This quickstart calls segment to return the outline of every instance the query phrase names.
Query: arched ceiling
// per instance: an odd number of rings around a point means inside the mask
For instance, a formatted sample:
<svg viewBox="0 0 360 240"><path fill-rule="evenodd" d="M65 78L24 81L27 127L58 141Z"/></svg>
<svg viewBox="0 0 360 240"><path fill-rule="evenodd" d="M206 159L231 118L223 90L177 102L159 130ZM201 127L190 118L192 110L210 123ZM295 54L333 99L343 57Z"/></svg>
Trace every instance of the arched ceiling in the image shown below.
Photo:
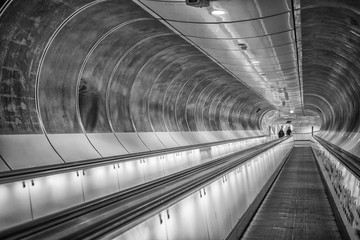
<svg viewBox="0 0 360 240"><path fill-rule="evenodd" d="M166 24L177 31L211 57L223 67L273 104L278 110L266 114L263 123L272 123L290 119L300 122L312 122L314 118L320 117L322 125L323 136L328 140L340 145L348 146L348 150L357 151L360 126L359 116L360 102L360 50L359 46L360 38L360 1L354 0L321 0L317 1L303 0L283 0L269 1L265 0L249 1L210 1L208 7L199 8L187 6L183 1L170 1L138 0L139 4L145 8L155 13L154 15ZM220 16L215 16L210 13L215 9L222 9L226 13ZM243 49L241 44L245 44L247 49ZM292 115L289 110L295 110Z"/></svg>
<svg viewBox="0 0 360 240"><path fill-rule="evenodd" d="M359 142L360 118L360 51L359 43L360 41L360 1L355 1L321 0L316 2L307 0L301 2L302 8L301 12L303 69L304 89L304 101L305 107L313 110L319 113L323 120L322 129L323 133L321 136L334 143L357 155L360 154Z"/></svg>
<svg viewBox="0 0 360 240"><path fill-rule="evenodd" d="M133 2L112 0L75 2L67 1L36 1L30 5L18 0L8 1L1 10L1 45L2 89L1 94L3 98L1 132L7 134L42 133L50 134L81 133L161 132L200 131L260 130L261 115L276 107L264 96L254 91L230 71L224 69L198 49L162 24ZM269 56L269 70L275 67L270 64L275 60L274 56ZM264 34L263 30L258 29L259 34Z"/></svg>
<svg viewBox="0 0 360 240"><path fill-rule="evenodd" d="M157 18L199 48L223 68L270 102L274 107L287 114L292 110L297 114L304 115L302 86L301 63L301 41L300 2L288 0L229 1L210 1L210 6L200 8L186 5L184 1L170 1L138 0L139 4L152 13ZM217 9L225 10L225 15L213 15L212 11Z"/></svg>
<svg viewBox="0 0 360 240"><path fill-rule="evenodd" d="M326 116L323 126L323 130L335 130L339 131L343 130L351 132L359 130L359 124L358 120L359 116L360 78L360 63L359 59L360 53L359 43L360 39L360 1L303 1L304 6L301 14L302 24L304 92L304 98L305 104L317 111Z"/></svg>
<svg viewBox="0 0 360 240"><path fill-rule="evenodd" d="M197 8L185 5L185 0L108 0L60 1L54 0L25 2L21 0L9 0L0 8L0 45L1 87L0 134L85 134L85 140L91 142L86 133L113 133L222 131L243 130L256 131L260 129L263 116L275 116L280 111L283 118L321 117L323 137L333 142L342 143L356 152L360 127L359 119L360 68L358 43L360 39L360 1L319 0L315 2L303 0L210 1L210 7ZM224 9L226 14L219 16L211 15L213 9Z"/></svg>

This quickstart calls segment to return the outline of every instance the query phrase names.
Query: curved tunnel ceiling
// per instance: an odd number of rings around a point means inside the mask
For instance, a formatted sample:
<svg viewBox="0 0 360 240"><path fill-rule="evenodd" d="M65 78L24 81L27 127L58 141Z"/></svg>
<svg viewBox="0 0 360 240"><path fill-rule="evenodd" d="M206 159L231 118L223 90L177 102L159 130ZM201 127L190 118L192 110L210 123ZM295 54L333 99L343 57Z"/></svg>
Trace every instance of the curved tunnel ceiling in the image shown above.
<svg viewBox="0 0 360 240"><path fill-rule="evenodd" d="M262 118L279 111L286 115L292 110L296 112L289 117L304 115L312 118L320 116L322 123L322 136L333 142L343 144L344 148L359 155L359 67L359 3L352 1L345 3L338 1L293 1L289 0L229 1L212 1L209 8L196 8L187 6L184 1L157 1L143 0L134 2L114 0L82 1L32 1L31 5L18 0L5 2L0 11L1 112L0 128L2 142L15 141L15 136L40 135L39 145L45 142L51 144L46 148L55 150L33 165L58 163L111 155L176 146L182 141L174 135L167 137L161 133L249 131L254 135L261 135ZM226 9L227 14L220 16L211 16L211 10L216 8ZM117 152L102 152L103 144L124 150ZM132 133L141 138L126 145ZM73 158L69 152L70 147L81 157ZM136 143L143 144L144 148L131 150ZM70 146L77 142L84 142L80 147ZM154 135L158 143L151 143Z"/></svg>
<svg viewBox="0 0 360 240"><path fill-rule="evenodd" d="M278 108L278 112L270 112L265 115L263 125L285 122L290 119L300 125L307 123L319 125L321 118L322 128L321 136L355 154L360 154L359 139L360 122L359 118L360 70L359 54L360 22L360 1L325 0L315 1L302 0L250 1L210 1L210 6L206 8L197 8L186 6L183 1L170 1L138 0L145 7L156 13L156 16L204 51L226 69L244 82ZM225 9L225 15L215 16L210 13L215 9ZM289 110L294 110L294 114L289 114ZM244 43L246 48L242 48Z"/></svg>
<svg viewBox="0 0 360 240"><path fill-rule="evenodd" d="M153 15L172 29L178 32L190 42L199 48L206 54L234 76L247 85L281 111L287 114L292 110L297 114L304 115L302 85L301 64L301 55L298 50L301 46L301 31L294 31L295 27L300 30L300 6L298 1L284 0L269 1L265 0L253 1L210 1L210 6L201 8L187 6L184 1L168 1L138 0L139 4L154 14ZM222 15L213 15L212 10L221 9L226 12Z"/></svg>
<svg viewBox="0 0 360 240"><path fill-rule="evenodd" d="M302 1L301 15L302 37L303 74L304 82L304 106L319 113L323 120L322 129L323 133L321 136L334 143L357 155L360 154L359 141L360 137L358 133L360 129L360 60L359 62L360 50L359 46L360 38L360 1L338 1L334 0L326 1Z"/></svg>
<svg viewBox="0 0 360 240"><path fill-rule="evenodd" d="M1 64L2 68L1 77L1 124L2 142L6 141L5 160L13 158L16 163L9 164L12 168L27 167L31 163L23 163L10 143L14 142L22 148L31 148L35 144L30 135L44 135L36 140L40 146L47 141L51 144L43 149L27 149L25 154L30 154L47 152L43 158L35 155L28 157L35 159L35 165L66 162L92 158L172 147L187 144L194 144L212 140L215 136L186 135L185 132L233 132L216 139L261 135L261 117L274 106L181 37L169 29L133 2L113 0L103 1L62 2L54 1L36 1L30 5L17 0L8 2L1 10ZM181 140L177 132L184 133Z"/></svg>

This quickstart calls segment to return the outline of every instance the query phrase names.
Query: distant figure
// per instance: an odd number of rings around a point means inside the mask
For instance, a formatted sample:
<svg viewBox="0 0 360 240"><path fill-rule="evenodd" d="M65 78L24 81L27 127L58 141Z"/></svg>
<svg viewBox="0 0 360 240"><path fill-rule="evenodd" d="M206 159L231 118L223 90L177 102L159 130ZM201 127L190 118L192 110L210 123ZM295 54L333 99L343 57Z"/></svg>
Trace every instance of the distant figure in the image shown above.
<svg viewBox="0 0 360 240"><path fill-rule="evenodd" d="M287 135L290 136L292 131L291 130L289 126L286 132Z"/></svg>
<svg viewBox="0 0 360 240"><path fill-rule="evenodd" d="M280 130L278 133L279 138L283 137L284 136L284 132L282 126Z"/></svg>

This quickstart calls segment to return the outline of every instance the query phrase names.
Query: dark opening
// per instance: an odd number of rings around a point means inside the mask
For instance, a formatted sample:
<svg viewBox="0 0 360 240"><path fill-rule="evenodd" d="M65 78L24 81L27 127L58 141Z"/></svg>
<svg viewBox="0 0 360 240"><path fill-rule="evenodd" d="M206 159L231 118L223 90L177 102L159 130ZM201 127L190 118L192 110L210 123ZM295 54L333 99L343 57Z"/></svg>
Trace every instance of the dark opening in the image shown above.
<svg viewBox="0 0 360 240"><path fill-rule="evenodd" d="M209 1L210 0L186 0L186 4L190 6L197 7L206 7L210 6Z"/></svg>
<svg viewBox="0 0 360 240"><path fill-rule="evenodd" d="M244 43L238 43L238 45L241 49L242 50L247 50L247 45Z"/></svg>

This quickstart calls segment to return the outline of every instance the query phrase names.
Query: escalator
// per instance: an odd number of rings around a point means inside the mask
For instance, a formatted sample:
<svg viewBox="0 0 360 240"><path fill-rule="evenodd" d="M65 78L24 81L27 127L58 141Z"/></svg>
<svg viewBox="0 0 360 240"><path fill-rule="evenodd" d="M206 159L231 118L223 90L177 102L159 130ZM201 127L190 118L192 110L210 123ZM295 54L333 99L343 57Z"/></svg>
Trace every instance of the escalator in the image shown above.
<svg viewBox="0 0 360 240"><path fill-rule="evenodd" d="M242 239L338 239L342 239L330 202L312 151L310 147L295 147L284 166L278 177L269 191L243 235Z"/></svg>
<svg viewBox="0 0 360 240"><path fill-rule="evenodd" d="M213 182L214 180L219 179L231 171L235 171L241 165L253 159L260 154L279 145L283 142L287 142L284 138L220 157L211 161L203 163L151 181L146 182L118 192L102 197L68 209L63 210L5 230L0 232L0 239L81 239L112 238L118 236L152 216L157 214L190 194L198 191Z"/></svg>

